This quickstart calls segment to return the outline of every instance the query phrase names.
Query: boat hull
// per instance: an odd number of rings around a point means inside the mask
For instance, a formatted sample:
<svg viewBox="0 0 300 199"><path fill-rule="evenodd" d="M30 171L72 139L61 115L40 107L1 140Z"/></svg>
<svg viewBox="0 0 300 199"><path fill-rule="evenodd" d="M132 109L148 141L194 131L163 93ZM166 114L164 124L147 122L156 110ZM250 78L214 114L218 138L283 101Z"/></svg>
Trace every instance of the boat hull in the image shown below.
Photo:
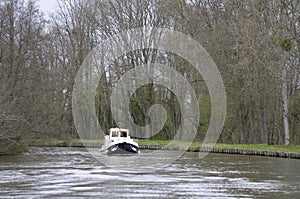
<svg viewBox="0 0 300 199"><path fill-rule="evenodd" d="M129 143L123 142L124 143L119 143L111 146L108 148L107 149L107 154L132 154L139 153L139 147L138 147L134 145Z"/></svg>

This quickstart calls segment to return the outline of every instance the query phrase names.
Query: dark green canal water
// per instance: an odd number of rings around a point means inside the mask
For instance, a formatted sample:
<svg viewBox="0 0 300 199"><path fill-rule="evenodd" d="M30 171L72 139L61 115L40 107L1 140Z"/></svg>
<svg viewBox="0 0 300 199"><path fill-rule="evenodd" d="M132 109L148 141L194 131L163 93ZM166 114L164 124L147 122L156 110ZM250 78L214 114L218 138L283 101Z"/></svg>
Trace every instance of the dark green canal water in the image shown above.
<svg viewBox="0 0 300 199"><path fill-rule="evenodd" d="M118 162L129 159L136 162L151 159L154 163L148 165L143 171L122 169L122 165L113 167L106 166L92 156L83 148L32 148L30 152L20 156L0 157L0 198L68 198L72 197L79 198L296 198L300 196L300 160L252 156L216 154L210 154L203 159L199 159L198 153L186 153L179 159L167 167L155 170L156 165L162 159L167 158L173 151L164 151L160 157L151 157L152 153L148 151L142 151L138 156L124 156L104 157L118 160Z"/></svg>

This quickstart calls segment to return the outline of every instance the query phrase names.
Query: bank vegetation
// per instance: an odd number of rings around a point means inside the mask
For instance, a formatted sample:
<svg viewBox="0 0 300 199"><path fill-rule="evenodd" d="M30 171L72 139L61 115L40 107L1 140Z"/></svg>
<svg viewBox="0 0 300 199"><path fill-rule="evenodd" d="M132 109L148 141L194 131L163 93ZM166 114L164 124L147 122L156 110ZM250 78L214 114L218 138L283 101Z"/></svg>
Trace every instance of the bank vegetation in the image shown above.
<svg viewBox="0 0 300 199"><path fill-rule="evenodd" d="M109 38L122 31L145 26L166 28L184 33L199 42L208 52L216 64L222 76L225 85L227 97L227 111L225 124L219 142L238 144L296 145L300 144L300 28L300 0L284 0L280 1L266 0L213 0L175 0L169 1L161 0L137 1L121 0L116 1L94 0L61 0L57 9L49 17L42 13L35 0L1 0L0 5L0 153L19 151L14 146L22 146L23 139L69 139L78 138L72 115L72 93L76 74L88 54L99 45L101 40ZM200 119L195 140L201 142L205 136L211 117L211 101L207 87L203 78L188 61L173 53L154 49L141 49L123 55L106 67L106 71L100 80L95 98L96 113L100 124L104 131L116 126L112 113L110 97L117 81L130 70L142 64L160 63L171 67L180 73L190 83L199 101ZM155 104L159 104L165 108L168 117L164 126L159 133L148 135L148 139L163 140L173 139L182 121L179 103L174 93L165 87L154 84L149 78L149 83L135 91L130 100L130 115L136 124L144 126L150 123L149 110Z"/></svg>

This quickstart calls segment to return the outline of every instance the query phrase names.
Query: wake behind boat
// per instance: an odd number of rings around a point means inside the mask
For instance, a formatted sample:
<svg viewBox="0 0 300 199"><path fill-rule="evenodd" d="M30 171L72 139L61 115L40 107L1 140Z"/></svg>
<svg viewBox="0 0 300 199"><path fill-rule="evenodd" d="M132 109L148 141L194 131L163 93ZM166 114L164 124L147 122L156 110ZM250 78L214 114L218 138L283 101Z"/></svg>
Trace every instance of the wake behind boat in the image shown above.
<svg viewBox="0 0 300 199"><path fill-rule="evenodd" d="M135 153L139 153L140 151L138 144L134 140L130 138L128 129L112 128L109 131L109 135L106 135L105 138L104 144L100 150L100 151L105 152L108 154L118 154Z"/></svg>

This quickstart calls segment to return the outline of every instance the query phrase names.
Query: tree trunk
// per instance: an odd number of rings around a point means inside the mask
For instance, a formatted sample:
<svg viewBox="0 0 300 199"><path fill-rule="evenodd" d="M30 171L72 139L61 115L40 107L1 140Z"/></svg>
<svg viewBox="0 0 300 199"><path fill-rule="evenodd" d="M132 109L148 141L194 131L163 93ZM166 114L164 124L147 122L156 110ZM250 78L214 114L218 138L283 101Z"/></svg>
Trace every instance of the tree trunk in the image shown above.
<svg viewBox="0 0 300 199"><path fill-rule="evenodd" d="M287 68L284 64L282 67L282 75L281 79L282 83L282 101L283 109L282 114L283 114L284 132L284 143L285 145L289 145L290 143L290 134L289 129L288 112L288 96L287 79Z"/></svg>

